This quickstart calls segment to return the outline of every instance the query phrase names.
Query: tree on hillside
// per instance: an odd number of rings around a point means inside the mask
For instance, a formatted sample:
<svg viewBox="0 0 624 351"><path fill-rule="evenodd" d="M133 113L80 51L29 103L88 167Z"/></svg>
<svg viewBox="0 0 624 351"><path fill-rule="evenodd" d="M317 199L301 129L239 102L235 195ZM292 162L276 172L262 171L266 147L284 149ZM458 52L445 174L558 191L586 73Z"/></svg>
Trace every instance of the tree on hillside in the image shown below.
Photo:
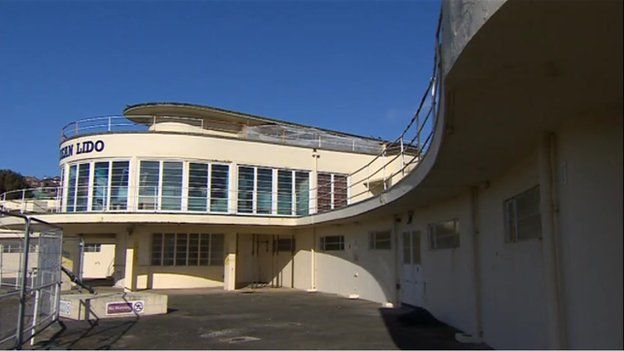
<svg viewBox="0 0 624 351"><path fill-rule="evenodd" d="M25 177L18 173L8 169L0 169L0 194L8 191L26 188L28 187Z"/></svg>

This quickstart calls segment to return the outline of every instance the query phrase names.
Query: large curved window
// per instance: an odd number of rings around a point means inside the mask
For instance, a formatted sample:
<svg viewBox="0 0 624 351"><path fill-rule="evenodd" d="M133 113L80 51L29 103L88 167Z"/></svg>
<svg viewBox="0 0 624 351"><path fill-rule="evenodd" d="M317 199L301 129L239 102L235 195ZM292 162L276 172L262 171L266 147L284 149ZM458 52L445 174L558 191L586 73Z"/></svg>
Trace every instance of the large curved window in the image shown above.
<svg viewBox="0 0 624 351"><path fill-rule="evenodd" d="M65 208L67 212L103 211L126 210L128 201L129 161L96 161L69 165L69 170Z"/></svg>

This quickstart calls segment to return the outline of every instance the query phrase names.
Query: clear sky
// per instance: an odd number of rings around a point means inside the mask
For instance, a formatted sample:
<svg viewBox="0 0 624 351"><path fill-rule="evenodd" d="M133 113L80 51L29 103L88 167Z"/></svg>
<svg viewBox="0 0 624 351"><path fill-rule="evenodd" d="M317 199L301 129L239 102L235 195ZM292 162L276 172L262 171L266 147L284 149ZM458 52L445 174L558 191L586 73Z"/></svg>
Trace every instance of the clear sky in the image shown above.
<svg viewBox="0 0 624 351"><path fill-rule="evenodd" d="M127 104L163 101L201 104L369 136L391 139L398 135L415 110L432 70L434 33L439 9L439 1L173 1L169 2L141 1L134 2L108 1L41 2L0 0L0 168L10 168L28 176L58 175L58 145L61 128L73 120L96 115L120 114Z"/></svg>

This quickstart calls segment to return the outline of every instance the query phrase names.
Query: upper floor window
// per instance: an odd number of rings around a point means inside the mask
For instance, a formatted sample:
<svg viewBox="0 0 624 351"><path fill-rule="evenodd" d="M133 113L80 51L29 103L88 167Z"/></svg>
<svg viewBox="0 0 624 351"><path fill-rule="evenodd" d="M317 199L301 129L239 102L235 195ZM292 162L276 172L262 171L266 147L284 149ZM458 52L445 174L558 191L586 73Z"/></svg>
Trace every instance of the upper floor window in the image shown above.
<svg viewBox="0 0 624 351"><path fill-rule="evenodd" d="M505 221L505 238L506 242L514 242L532 239L537 239L542 237L540 206L540 187L536 186L524 192L504 201Z"/></svg>
<svg viewBox="0 0 624 351"><path fill-rule="evenodd" d="M347 180L347 176L343 175L326 173L319 173L317 177L317 202L318 212L324 212L347 206L348 201Z"/></svg>
<svg viewBox="0 0 624 351"><path fill-rule="evenodd" d="M309 213L309 172L305 171L298 171L247 166L239 166L238 171L238 213L270 214L293 215L305 215Z"/></svg>
<svg viewBox="0 0 624 351"><path fill-rule="evenodd" d="M441 249L456 248L460 246L459 225L459 221L455 219L429 224L429 240L431 249Z"/></svg>
<svg viewBox="0 0 624 351"><path fill-rule="evenodd" d="M128 193L129 161L101 161L92 163L83 163L70 165L69 170L66 201L66 211L71 212L121 210L127 209Z"/></svg>

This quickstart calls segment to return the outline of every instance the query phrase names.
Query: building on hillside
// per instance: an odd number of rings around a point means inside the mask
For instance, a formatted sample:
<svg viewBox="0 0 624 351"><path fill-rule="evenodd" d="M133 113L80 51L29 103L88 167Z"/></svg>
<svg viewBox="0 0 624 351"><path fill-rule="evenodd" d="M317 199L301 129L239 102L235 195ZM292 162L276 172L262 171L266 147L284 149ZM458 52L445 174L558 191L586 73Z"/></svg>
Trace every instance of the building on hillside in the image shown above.
<svg viewBox="0 0 624 351"><path fill-rule="evenodd" d="M88 277L113 276L118 285L130 289L221 286L228 290L257 284L326 292L384 303L416 305L425 308L437 318L496 348L622 348L623 266L622 1L587 2L463 1L444 0L436 39L434 76L413 119L398 139L387 142L203 106L159 103L129 106L122 117L83 120L64 127L60 150L63 185L52 197L24 191L21 199L6 193L0 199L3 208L35 213L83 242L83 253L72 263Z"/></svg>

